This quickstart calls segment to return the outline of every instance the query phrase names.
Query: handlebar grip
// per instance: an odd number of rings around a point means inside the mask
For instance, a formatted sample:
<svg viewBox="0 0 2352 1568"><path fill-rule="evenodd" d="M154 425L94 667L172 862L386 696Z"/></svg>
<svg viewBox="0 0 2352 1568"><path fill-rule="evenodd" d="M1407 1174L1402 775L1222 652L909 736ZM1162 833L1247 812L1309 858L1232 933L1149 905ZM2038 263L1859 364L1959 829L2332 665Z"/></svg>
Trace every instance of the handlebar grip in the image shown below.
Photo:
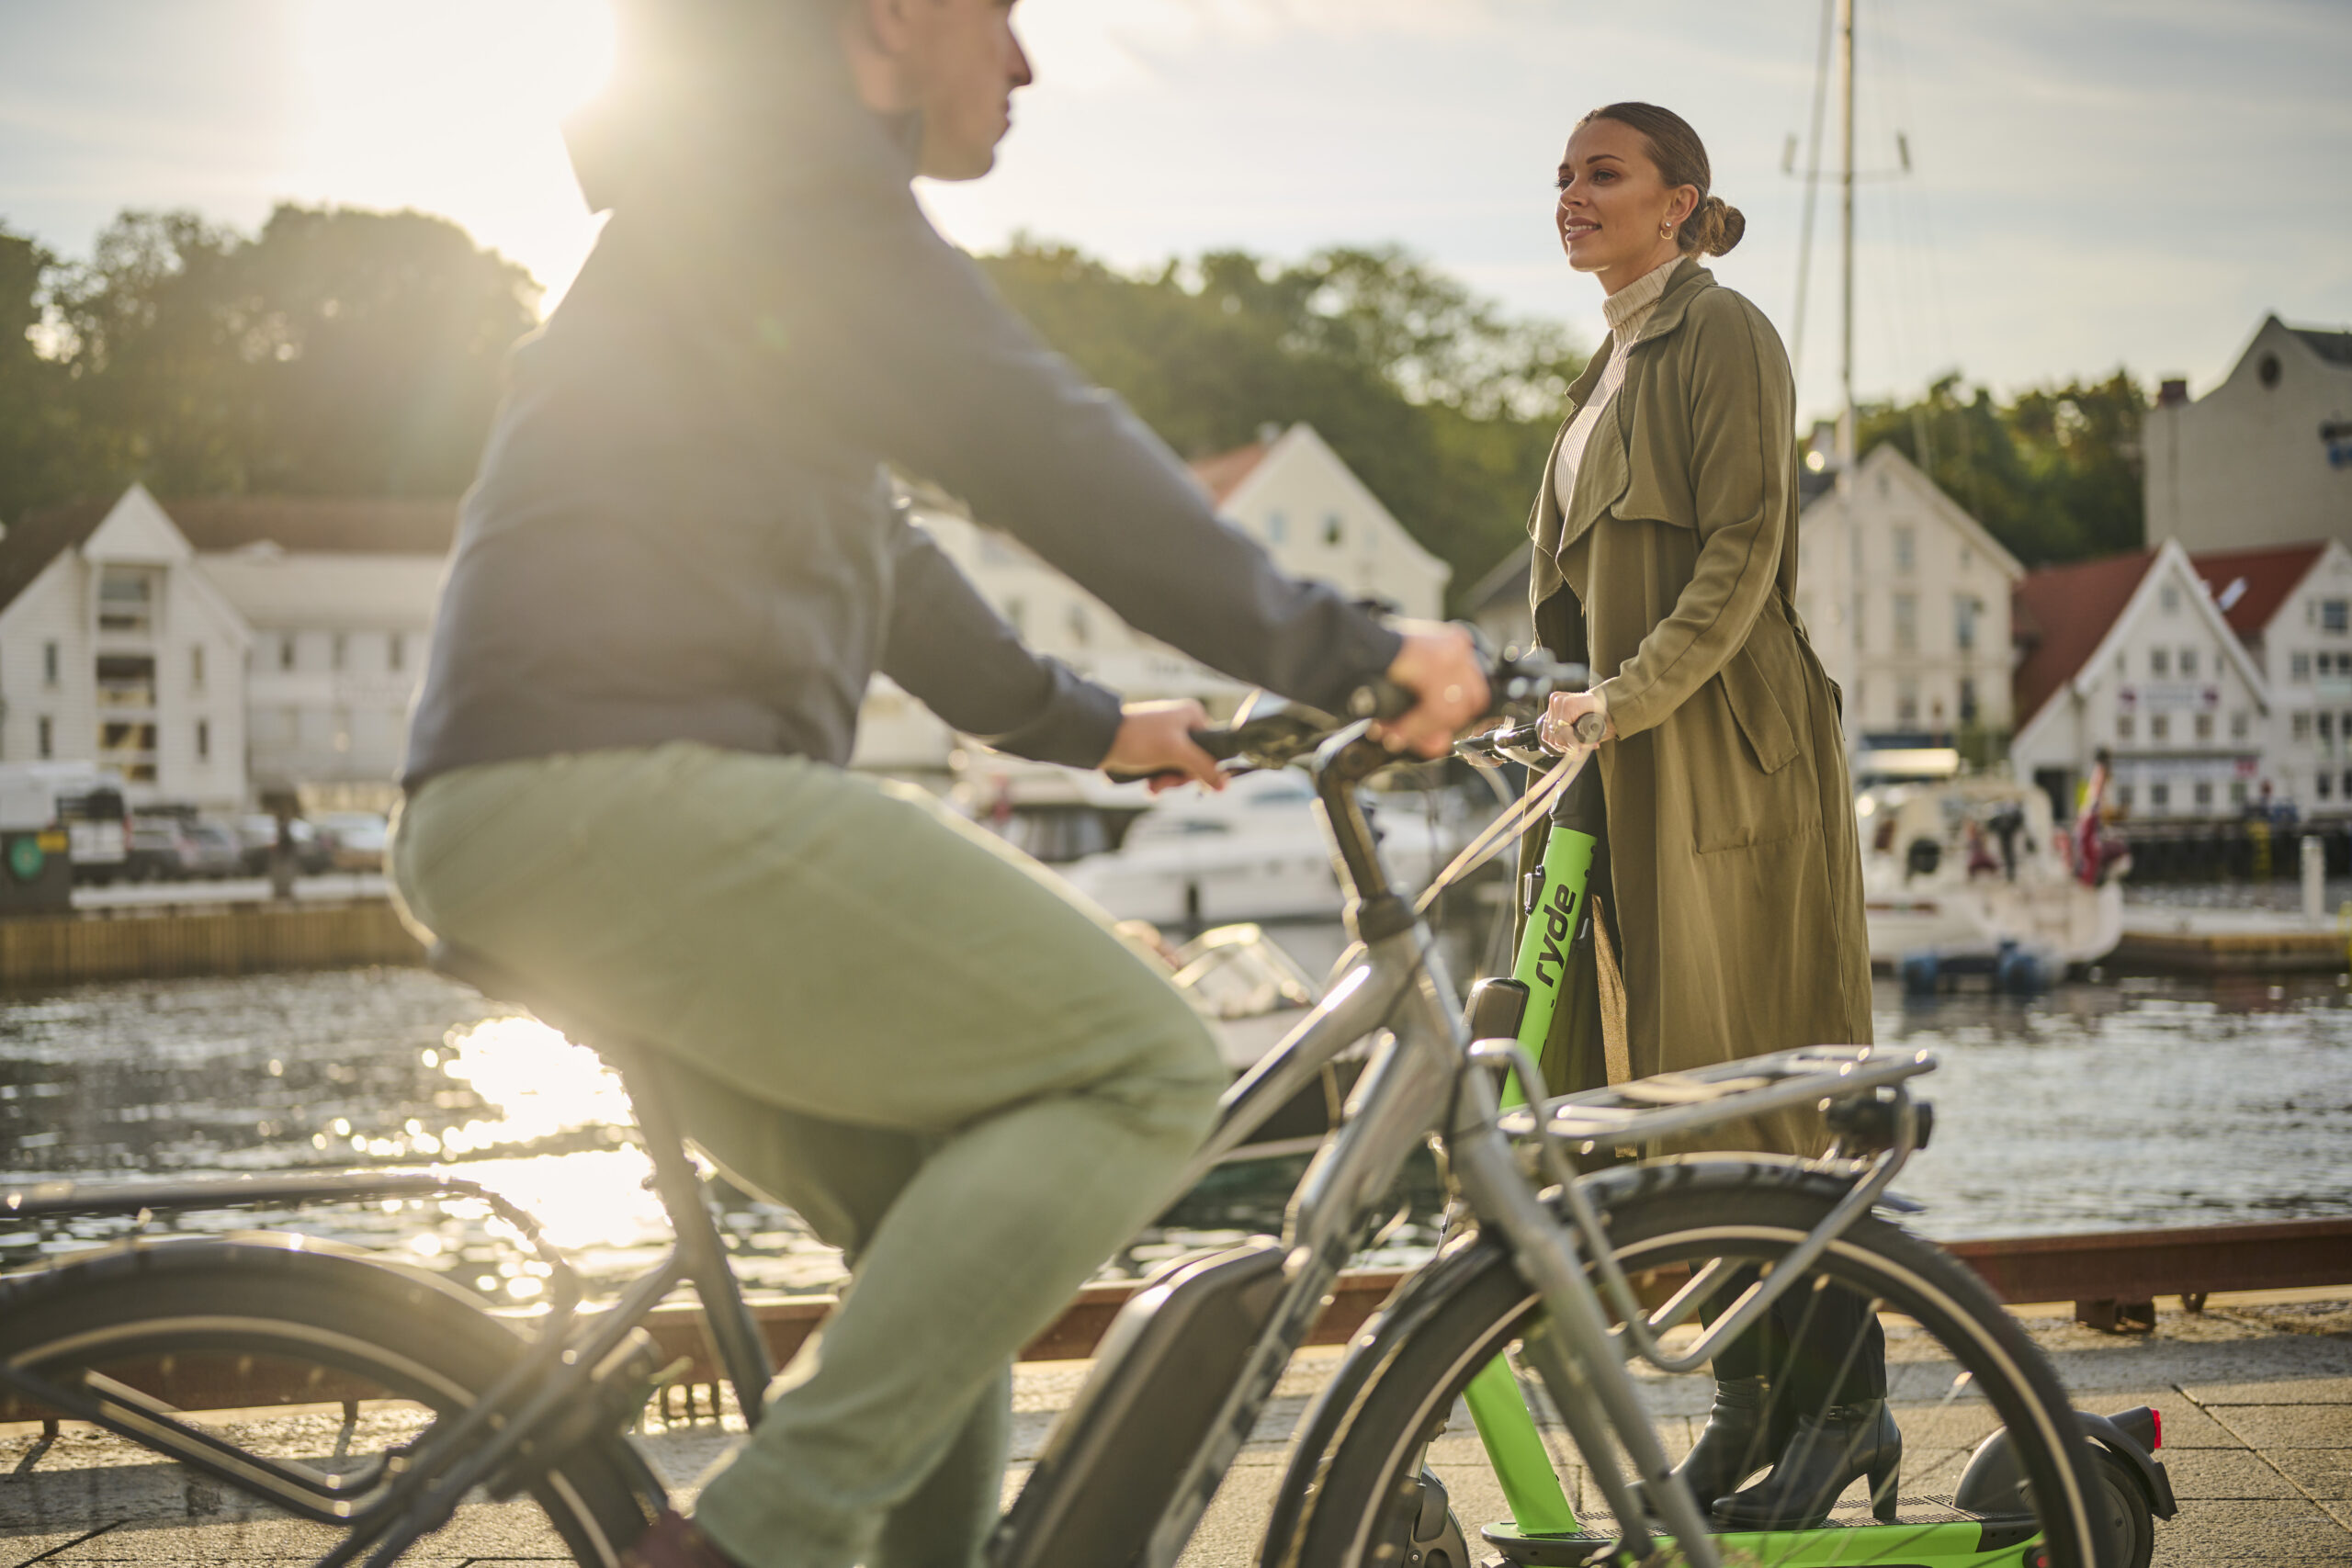
<svg viewBox="0 0 2352 1568"><path fill-rule="evenodd" d="M1606 736L1608 720L1600 711L1589 711L1578 716L1572 727L1572 732L1578 744L1596 745Z"/></svg>

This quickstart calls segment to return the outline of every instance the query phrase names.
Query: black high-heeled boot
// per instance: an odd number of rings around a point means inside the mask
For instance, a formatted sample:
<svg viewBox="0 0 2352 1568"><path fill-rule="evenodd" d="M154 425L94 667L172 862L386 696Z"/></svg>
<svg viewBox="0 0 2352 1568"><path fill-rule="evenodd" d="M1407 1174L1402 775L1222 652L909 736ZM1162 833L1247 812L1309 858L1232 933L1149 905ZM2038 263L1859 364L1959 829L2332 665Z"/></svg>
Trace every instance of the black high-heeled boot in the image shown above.
<svg viewBox="0 0 2352 1568"><path fill-rule="evenodd" d="M1838 1495L1859 1476L1868 1476L1874 1516L1883 1523L1895 1521L1903 1438L1883 1398L1829 1407L1818 1416L1802 1415L1770 1473L1757 1484L1714 1500L1713 1514L1727 1528L1741 1529L1801 1529L1816 1528L1826 1520Z"/></svg>
<svg viewBox="0 0 2352 1568"><path fill-rule="evenodd" d="M1673 1473L1686 1480L1702 1510L1715 1499L1735 1491L1756 1471L1770 1463L1781 1451L1782 1444L1773 1439L1786 1436L1786 1410L1770 1401L1765 1381L1760 1375L1716 1381L1713 1404L1705 1426L1688 1455L1674 1469ZM1768 1408L1771 1425L1783 1430L1767 1432Z"/></svg>

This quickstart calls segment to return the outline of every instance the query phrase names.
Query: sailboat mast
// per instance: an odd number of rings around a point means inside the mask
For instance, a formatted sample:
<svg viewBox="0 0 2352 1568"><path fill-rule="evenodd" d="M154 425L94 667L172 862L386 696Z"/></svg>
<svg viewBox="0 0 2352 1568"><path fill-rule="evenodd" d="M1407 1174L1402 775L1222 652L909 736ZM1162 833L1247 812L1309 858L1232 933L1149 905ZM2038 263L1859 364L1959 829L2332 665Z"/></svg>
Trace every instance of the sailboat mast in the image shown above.
<svg viewBox="0 0 2352 1568"><path fill-rule="evenodd" d="M1840 411L1837 430L1838 457L1841 476L1850 469L1857 457L1858 434L1854 389L1855 212L1855 14L1857 0L1839 0L1838 54L1839 92L1842 113L1840 174L1841 194L1841 298Z"/></svg>

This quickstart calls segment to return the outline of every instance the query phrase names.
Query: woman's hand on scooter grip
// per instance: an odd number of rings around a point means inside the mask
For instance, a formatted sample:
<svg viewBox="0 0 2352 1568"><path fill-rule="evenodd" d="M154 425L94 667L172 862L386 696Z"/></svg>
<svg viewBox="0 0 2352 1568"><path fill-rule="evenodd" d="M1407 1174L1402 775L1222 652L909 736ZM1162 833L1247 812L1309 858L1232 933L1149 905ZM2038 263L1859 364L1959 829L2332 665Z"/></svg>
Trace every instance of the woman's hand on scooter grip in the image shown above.
<svg viewBox="0 0 2352 1568"><path fill-rule="evenodd" d="M1575 745L1597 743L1578 739L1577 722L1589 715L1598 715L1604 725L1599 739L1614 739L1614 724L1609 720L1606 695L1598 689L1580 693L1555 692L1550 696L1542 733L1543 742L1548 750L1563 754Z"/></svg>

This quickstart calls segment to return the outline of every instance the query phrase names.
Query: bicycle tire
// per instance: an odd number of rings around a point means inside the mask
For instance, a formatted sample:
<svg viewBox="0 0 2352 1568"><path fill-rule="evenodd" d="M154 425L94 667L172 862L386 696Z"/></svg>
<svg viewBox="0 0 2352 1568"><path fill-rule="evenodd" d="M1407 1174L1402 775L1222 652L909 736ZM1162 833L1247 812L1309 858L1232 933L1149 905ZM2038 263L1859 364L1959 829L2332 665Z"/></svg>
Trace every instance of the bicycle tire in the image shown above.
<svg viewBox="0 0 2352 1568"><path fill-rule="evenodd" d="M1357 1568L1412 1562L1415 1514L1426 1494L1419 1477L1468 1381L1536 1317L1537 1302L1500 1247L1489 1247L1483 1266L1467 1274L1361 1388L1300 1500L1275 1517L1296 1519L1289 1541L1268 1540L1261 1561L1311 1568ZM1977 1393L2012 1434L2034 1495L2058 1499L2041 1520L2052 1568L2111 1568L2113 1546L2092 1522L2101 1509L2091 1458L2054 1373L2029 1338L1972 1273L1932 1244L1873 1216L1857 1223L1832 1247L1815 1271L1883 1300L1883 1309L1905 1314L1971 1375ZM1796 1244L1825 1216L1833 1197L1785 1186L1674 1183L1663 1175L1657 1184L1609 1200L1609 1232L1628 1271L1715 1257L1768 1258ZM2015 1562L2021 1538L2000 1549L2002 1562ZM1467 1533L1476 1550L1479 1527L1472 1521Z"/></svg>
<svg viewBox="0 0 2352 1568"><path fill-rule="evenodd" d="M297 1412L343 1403L337 1394L365 1388L369 1430L389 1435L464 1407L523 1351L523 1337L443 1280L302 1237L134 1243L0 1282L0 1363L53 1373L75 1368L123 1369L125 1382L202 1381L233 1359L240 1387L255 1387L251 1370L262 1366L275 1386L326 1393L315 1403L284 1393L226 1418L238 1432L264 1431L270 1446L315 1447L320 1426ZM201 1555L220 1561L318 1557L342 1535L338 1528L301 1519L156 1457L168 1469L64 1465L52 1457L21 1473L0 1519L0 1535L78 1536L175 1524L238 1533L207 1544ZM555 1542L526 1529L514 1555L541 1555L555 1543L586 1568L613 1568L662 1504L658 1481L617 1433L576 1446L526 1489ZM0 1424L26 1419L0 1389ZM191 1418L218 1430L224 1417L199 1408ZM502 1513L493 1528L511 1540L519 1522ZM438 1531L412 1549L430 1552ZM94 1443L129 1445L92 1434Z"/></svg>

